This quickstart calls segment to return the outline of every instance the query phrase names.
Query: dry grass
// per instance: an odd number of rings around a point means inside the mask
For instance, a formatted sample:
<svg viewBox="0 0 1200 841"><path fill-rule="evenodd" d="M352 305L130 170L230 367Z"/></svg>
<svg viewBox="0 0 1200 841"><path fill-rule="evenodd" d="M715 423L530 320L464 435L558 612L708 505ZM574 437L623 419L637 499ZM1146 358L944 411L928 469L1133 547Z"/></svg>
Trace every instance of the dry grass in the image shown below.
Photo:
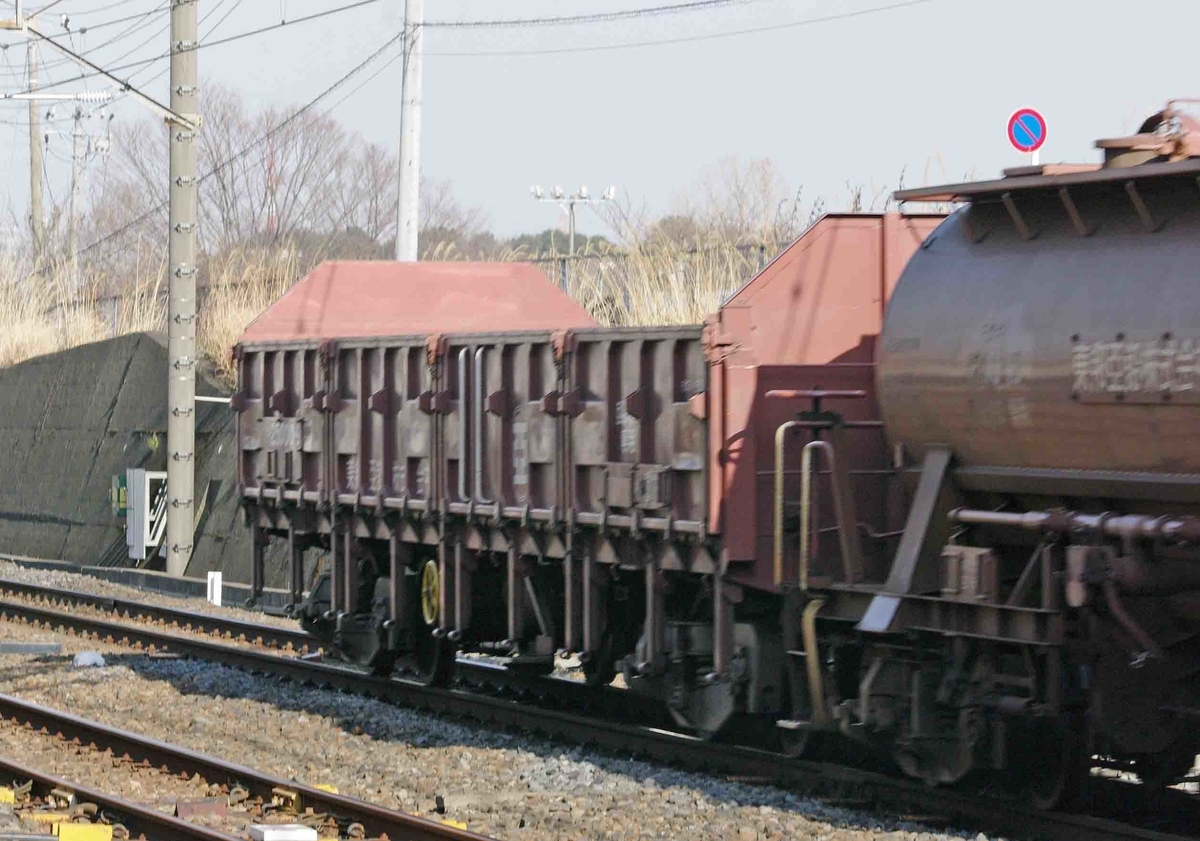
<svg viewBox="0 0 1200 841"><path fill-rule="evenodd" d="M130 281L130 292L119 298L98 298L85 289L75 295L67 266L53 266L35 274L28 262L9 255L0 257L0 368L38 356L125 334L146 331L166 331L167 322L166 276L162 266L147 266ZM209 267L210 281L198 315L197 346L210 358L223 378L232 382L231 348L246 326L289 288L303 272L288 253L252 254L238 252Z"/></svg>
<svg viewBox="0 0 1200 841"><path fill-rule="evenodd" d="M139 302L137 295L116 303L116 309L98 302L86 292L74 294L70 271L65 267L53 267L36 275L27 262L11 255L0 256L0 366L7 366L32 357L91 342L111 335L155 328L155 315Z"/></svg>
<svg viewBox="0 0 1200 841"><path fill-rule="evenodd" d="M696 249L661 241L606 255L589 255L567 262L567 291L603 325L697 324L754 274L761 260L757 250L744 251L725 241ZM167 329L166 266L139 262L134 277L126 279L128 292L119 298L98 298L88 292L88 276L83 276L84 291L74 295L67 266L52 267L35 275L26 261L10 256L0 258L0 367L37 356L132 332ZM197 345L225 380L232 381L231 348L247 325L291 287L311 267L286 250L256 251L242 250L208 262L204 272L208 287L199 298ZM561 282L561 262L551 262L540 265L555 283ZM504 254L502 259L530 259L530 254ZM777 247L771 246L766 256L773 256Z"/></svg>
<svg viewBox="0 0 1200 841"><path fill-rule="evenodd" d="M628 326L696 324L718 309L726 298L754 274L758 267L758 255L753 252L743 252L731 246L716 246L695 251L673 248L637 248L623 255L574 261L567 266L567 291L600 323L607 326Z"/></svg>
<svg viewBox="0 0 1200 841"><path fill-rule="evenodd" d="M215 365L218 373L230 383L236 376L230 352L238 337L253 320L287 291L304 274L293 253L285 251L255 253L238 251L217 264L209 266L210 277L208 290L199 309L197 327L197 343L200 349Z"/></svg>

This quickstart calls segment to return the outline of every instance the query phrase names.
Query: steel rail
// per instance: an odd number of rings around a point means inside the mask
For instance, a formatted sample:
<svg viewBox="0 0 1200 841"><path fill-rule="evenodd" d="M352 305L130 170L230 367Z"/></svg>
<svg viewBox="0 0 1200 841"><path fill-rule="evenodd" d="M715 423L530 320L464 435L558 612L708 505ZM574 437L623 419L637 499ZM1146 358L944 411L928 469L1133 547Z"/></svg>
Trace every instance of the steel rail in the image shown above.
<svg viewBox="0 0 1200 841"><path fill-rule="evenodd" d="M210 784L237 785L267 803L282 790L295 794L303 806L338 817L349 823L360 823L369 838L385 834L394 841L485 841L485 836L306 785L157 740L0 693L0 718L57 733L68 739L76 738L85 744L95 744L100 751L108 747L117 755L127 755L136 761L143 760L174 773L198 774Z"/></svg>
<svg viewBox="0 0 1200 841"><path fill-rule="evenodd" d="M79 605L107 611L130 619L169 623L182 632L204 633L219 638L230 638L285 651L290 647L297 652L321 649L320 642L302 630L277 627L183 609L97 595L90 593L0 579L0 593L10 592L24 598L45 600L52 604ZM558 708L621 716L623 720L649 725L669 726L669 716L657 705L616 689L590 690L582 684L566 680L546 678L535 683L543 707L553 701ZM487 684L495 687L516 685L517 690L525 691L534 685L529 679L508 672L503 666L460 657L458 661L459 676L465 684Z"/></svg>
<svg viewBox="0 0 1200 841"><path fill-rule="evenodd" d="M123 644L135 644L319 686L378 697L391 702L574 743L583 743L624 756L634 755L650 761L808 791L816 796L868 791L876 808L915 809L928 816L933 809L938 815L992 833L1049 838L1059 841L1195 841L1194 837L1135 826L1103 818L1057 812L1034 812L980 794L928 787L918 782L840 765L791 759L769 751L712 742L668 730L623 724L456 690L429 688L412 681L374 677L341 666L284 657L8 601L0 600L0 620L21 619L55 628L91 634Z"/></svg>
<svg viewBox="0 0 1200 841"><path fill-rule="evenodd" d="M136 804L42 772L9 759L0 757L0 775L9 780L33 781L33 792L41 796L49 795L55 789L73 792L77 801L91 803L111 814L130 832L130 837L143 837L148 841L243 841L237 837L166 814L153 807Z"/></svg>
<svg viewBox="0 0 1200 841"><path fill-rule="evenodd" d="M303 630L267 625L179 608L52 587L0 579L0 593L6 592L25 597L53 600L58 599L65 603L81 605L126 615L132 618L173 623L182 629L243 638L248 642L284 649L290 645L294 650L301 651L318 648L317 641Z"/></svg>

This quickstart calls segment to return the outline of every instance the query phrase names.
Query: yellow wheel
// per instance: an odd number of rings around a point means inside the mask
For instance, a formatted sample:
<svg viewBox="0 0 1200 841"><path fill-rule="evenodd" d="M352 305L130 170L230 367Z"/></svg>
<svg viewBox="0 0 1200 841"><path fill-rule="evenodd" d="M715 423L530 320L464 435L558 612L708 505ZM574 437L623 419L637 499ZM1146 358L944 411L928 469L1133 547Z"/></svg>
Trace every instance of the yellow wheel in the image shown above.
<svg viewBox="0 0 1200 841"><path fill-rule="evenodd" d="M422 617L427 625L432 626L438 622L440 606L440 582L438 566L434 560L427 561L422 568L421 577L421 589L420 593Z"/></svg>

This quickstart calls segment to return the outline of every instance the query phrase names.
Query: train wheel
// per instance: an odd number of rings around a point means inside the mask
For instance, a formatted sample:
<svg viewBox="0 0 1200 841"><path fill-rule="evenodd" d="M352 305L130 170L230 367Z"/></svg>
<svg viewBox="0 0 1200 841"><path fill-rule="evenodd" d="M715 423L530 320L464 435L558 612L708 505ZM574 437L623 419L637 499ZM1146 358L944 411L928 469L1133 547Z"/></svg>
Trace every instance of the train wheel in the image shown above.
<svg viewBox="0 0 1200 841"><path fill-rule="evenodd" d="M1146 788L1152 790L1163 790L1175 784L1178 779L1187 776L1193 766L1196 754L1191 750L1175 746L1157 755L1139 757L1137 761L1137 774Z"/></svg>
<svg viewBox="0 0 1200 841"><path fill-rule="evenodd" d="M418 647L416 659L418 678L426 687L443 686L449 683L454 674L457 652L455 644L444 637L436 638L430 633L425 633Z"/></svg>
<svg viewBox="0 0 1200 841"><path fill-rule="evenodd" d="M440 617L441 589L439 566L435 560L426 560L421 568L419 597L420 609L423 626L418 628L415 656L418 679L427 686L441 686L448 683L453 675L456 658L456 646L444 636L435 636Z"/></svg>
<svg viewBox="0 0 1200 841"><path fill-rule="evenodd" d="M387 677L391 676L395 668L397 657L394 653L378 655L371 666L371 675L378 677Z"/></svg>
<svg viewBox="0 0 1200 841"><path fill-rule="evenodd" d="M1034 808L1044 811L1067 807L1077 800L1081 793L1086 769L1082 723L1077 717L1064 717L1060 719L1046 719L1035 724L1030 732L1028 744L1035 747L1036 755L1026 762L1024 768L1028 776L1028 800Z"/></svg>
<svg viewBox="0 0 1200 841"><path fill-rule="evenodd" d="M821 734L816 732L809 728L797 729L786 729L780 728L779 735L783 751L788 757L795 759L816 760L820 757Z"/></svg>
<svg viewBox="0 0 1200 841"><path fill-rule="evenodd" d="M599 649L592 654L582 666L586 684L592 687L607 686L612 683L616 676L615 659L611 635L606 633L603 638Z"/></svg>
<svg viewBox="0 0 1200 841"><path fill-rule="evenodd" d="M422 567L420 577L420 602L422 617L426 626L435 626L438 622L440 607L440 580L438 563L432 560L427 560Z"/></svg>

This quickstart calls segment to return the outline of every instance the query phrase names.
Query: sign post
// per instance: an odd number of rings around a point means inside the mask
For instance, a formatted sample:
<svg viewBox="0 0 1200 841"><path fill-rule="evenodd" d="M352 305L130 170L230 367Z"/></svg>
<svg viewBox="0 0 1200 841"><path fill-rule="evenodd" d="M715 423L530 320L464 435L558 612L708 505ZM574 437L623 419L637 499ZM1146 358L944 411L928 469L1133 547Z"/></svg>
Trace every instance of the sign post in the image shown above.
<svg viewBox="0 0 1200 841"><path fill-rule="evenodd" d="M1022 108L1013 113L1008 122L1008 128L1007 132L1010 143L1019 151L1032 154L1032 165L1037 166L1039 162L1038 151L1044 143L1047 135L1047 123L1040 113L1031 108Z"/></svg>

